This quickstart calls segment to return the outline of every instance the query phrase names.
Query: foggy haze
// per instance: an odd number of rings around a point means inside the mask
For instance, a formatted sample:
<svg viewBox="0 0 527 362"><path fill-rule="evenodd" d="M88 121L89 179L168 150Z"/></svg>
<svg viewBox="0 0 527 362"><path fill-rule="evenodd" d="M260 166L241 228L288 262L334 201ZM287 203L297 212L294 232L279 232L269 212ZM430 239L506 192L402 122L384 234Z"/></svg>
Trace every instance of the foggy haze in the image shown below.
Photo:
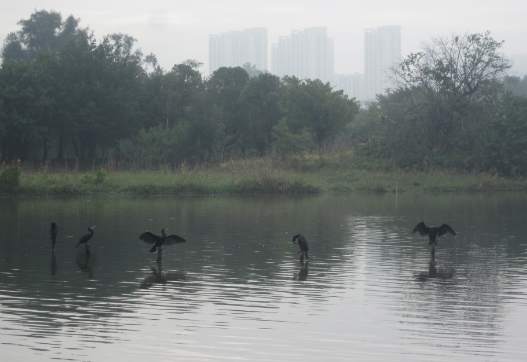
<svg viewBox="0 0 527 362"><path fill-rule="evenodd" d="M420 43L432 37L454 33L470 33L490 31L495 40L506 40L502 50L508 55L527 52L525 37L527 30L523 16L527 11L527 3L515 0L493 1L457 1L449 0L433 3L414 0L397 2L387 0L362 2L296 0L286 1L207 0L181 1L156 0L148 1L104 1L76 2L61 0L8 2L3 0L0 14L0 37L3 41L9 32L20 30L17 21L28 19L35 10L54 10L61 13L64 20L69 14L81 19L80 27L89 27L99 40L106 34L118 32L129 34L138 40L137 45L145 55L154 52L163 68L169 69L175 64L192 58L204 64L201 71L208 72L208 57L209 35L255 27L267 27L269 48L281 36L287 36L294 30L317 26L327 26L328 36L334 39L335 59L334 69L336 73L364 72L364 29L388 25L400 25L402 29L402 57L413 51L417 51Z"/></svg>

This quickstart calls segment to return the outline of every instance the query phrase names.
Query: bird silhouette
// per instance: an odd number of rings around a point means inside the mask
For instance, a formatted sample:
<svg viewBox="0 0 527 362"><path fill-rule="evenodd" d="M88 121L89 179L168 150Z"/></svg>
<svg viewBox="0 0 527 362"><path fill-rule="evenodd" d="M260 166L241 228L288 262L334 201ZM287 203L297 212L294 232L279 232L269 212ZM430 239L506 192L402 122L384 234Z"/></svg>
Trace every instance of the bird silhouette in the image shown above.
<svg viewBox="0 0 527 362"><path fill-rule="evenodd" d="M161 230L162 236L158 236L149 232L146 232L140 235L139 239L142 240L148 244L153 245L153 246L150 250L151 253L157 251L155 250L160 249L164 245L171 245L186 242L186 239L176 235L166 235L165 232L168 228L164 228Z"/></svg>
<svg viewBox="0 0 527 362"><path fill-rule="evenodd" d="M93 228L96 226L90 226L88 229L88 233L82 236L76 246L76 248L81 244L83 243L87 245L88 246L87 242L91 239L94 233Z"/></svg>
<svg viewBox="0 0 527 362"><path fill-rule="evenodd" d="M429 235L429 244L432 248L432 257L435 252L435 247L437 243L436 237L445 235L448 233L455 236L456 232L447 224L443 224L439 227L427 227L423 221L414 228L412 234L413 234L417 231L422 235Z"/></svg>
<svg viewBox="0 0 527 362"><path fill-rule="evenodd" d="M303 235L301 234L297 234L292 239L295 244L298 244L301 250L297 253L300 253L300 258L303 259L305 253L305 255L306 259L309 259L308 254L308 250L309 250L307 241Z"/></svg>

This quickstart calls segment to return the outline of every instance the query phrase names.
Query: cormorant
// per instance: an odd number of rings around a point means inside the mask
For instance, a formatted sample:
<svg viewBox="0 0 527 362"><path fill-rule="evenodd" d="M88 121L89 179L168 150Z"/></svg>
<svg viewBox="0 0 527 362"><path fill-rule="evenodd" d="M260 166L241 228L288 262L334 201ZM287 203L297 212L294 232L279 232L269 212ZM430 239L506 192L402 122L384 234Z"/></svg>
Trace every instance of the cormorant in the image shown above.
<svg viewBox="0 0 527 362"><path fill-rule="evenodd" d="M76 247L78 247L80 244L85 243L87 248L90 246L87 243L92 237L94 233L93 228L96 226L90 226L88 229L88 233L81 237Z"/></svg>
<svg viewBox="0 0 527 362"><path fill-rule="evenodd" d="M50 239L52 242L52 249L54 250L55 245L56 241L56 237L58 232L58 226L55 222L51 222L50 235Z"/></svg>
<svg viewBox="0 0 527 362"><path fill-rule="evenodd" d="M439 227L427 227L423 221L414 228L412 234L418 231L422 235L429 235L429 245L431 245L432 251L432 257L435 252L435 247L437 243L436 237L445 235L448 233L455 236L456 232L447 224L443 224Z"/></svg>
<svg viewBox="0 0 527 362"><path fill-rule="evenodd" d="M309 250L307 241L303 235L301 234L297 234L292 239L295 244L298 244L301 250L297 253L300 253L300 259L303 259L305 253L306 258L309 259L308 254L308 250Z"/></svg>
<svg viewBox="0 0 527 362"><path fill-rule="evenodd" d="M158 236L148 232L143 233L139 238L145 242L154 246L150 250L151 253L156 251L157 249L161 250L162 245L171 245L186 242L186 239L176 235L172 235L166 236L165 231L169 229L164 228L160 231L162 232L162 236Z"/></svg>

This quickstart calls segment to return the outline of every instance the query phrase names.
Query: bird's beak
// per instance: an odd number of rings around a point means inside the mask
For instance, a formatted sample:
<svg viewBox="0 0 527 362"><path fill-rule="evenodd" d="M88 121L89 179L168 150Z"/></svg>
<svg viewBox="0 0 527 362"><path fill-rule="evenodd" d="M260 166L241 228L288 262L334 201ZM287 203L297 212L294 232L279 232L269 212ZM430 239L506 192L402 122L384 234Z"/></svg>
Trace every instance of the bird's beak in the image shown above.
<svg viewBox="0 0 527 362"><path fill-rule="evenodd" d="M92 228L95 228L97 226L92 226Z"/></svg>

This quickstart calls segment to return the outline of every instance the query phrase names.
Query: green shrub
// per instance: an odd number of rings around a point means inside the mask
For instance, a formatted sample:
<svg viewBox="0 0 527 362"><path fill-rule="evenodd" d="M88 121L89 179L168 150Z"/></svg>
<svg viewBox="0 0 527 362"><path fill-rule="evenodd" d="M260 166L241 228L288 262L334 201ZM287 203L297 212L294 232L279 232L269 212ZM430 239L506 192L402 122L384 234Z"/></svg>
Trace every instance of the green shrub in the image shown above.
<svg viewBox="0 0 527 362"><path fill-rule="evenodd" d="M99 169L96 173L96 182L99 183L103 183L104 181L107 177L107 171L104 169Z"/></svg>
<svg viewBox="0 0 527 362"><path fill-rule="evenodd" d="M92 173L91 172L87 172L86 174L81 177L80 181L86 184L86 183L90 181L92 177Z"/></svg>
<svg viewBox="0 0 527 362"><path fill-rule="evenodd" d="M20 169L17 164L17 166L8 166L0 175L0 190L9 192L10 193L14 192L19 187L20 179Z"/></svg>

